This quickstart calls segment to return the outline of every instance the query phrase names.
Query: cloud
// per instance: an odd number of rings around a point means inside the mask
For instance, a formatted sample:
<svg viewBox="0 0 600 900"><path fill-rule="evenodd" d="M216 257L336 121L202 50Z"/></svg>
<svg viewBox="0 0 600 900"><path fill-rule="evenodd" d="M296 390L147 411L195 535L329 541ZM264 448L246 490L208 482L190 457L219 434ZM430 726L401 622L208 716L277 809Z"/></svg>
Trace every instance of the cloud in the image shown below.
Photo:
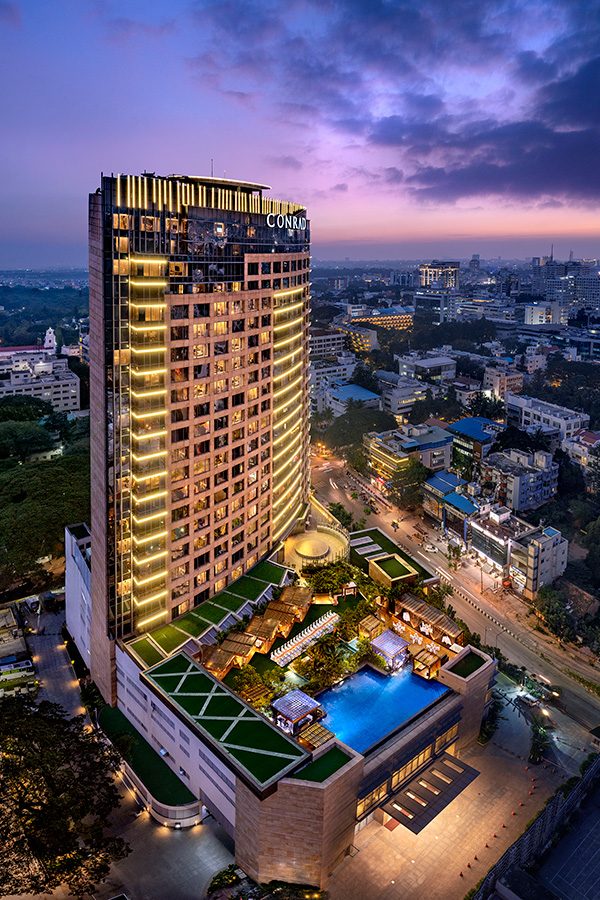
<svg viewBox="0 0 600 900"><path fill-rule="evenodd" d="M346 193L348 190L348 184L344 182L342 183L338 183L332 186L331 189L332 192L342 193Z"/></svg>
<svg viewBox="0 0 600 900"><path fill-rule="evenodd" d="M301 170L303 167L303 162L296 157L291 155L282 155L284 156L271 157L267 158L267 162L271 165L286 169L297 171Z"/></svg>

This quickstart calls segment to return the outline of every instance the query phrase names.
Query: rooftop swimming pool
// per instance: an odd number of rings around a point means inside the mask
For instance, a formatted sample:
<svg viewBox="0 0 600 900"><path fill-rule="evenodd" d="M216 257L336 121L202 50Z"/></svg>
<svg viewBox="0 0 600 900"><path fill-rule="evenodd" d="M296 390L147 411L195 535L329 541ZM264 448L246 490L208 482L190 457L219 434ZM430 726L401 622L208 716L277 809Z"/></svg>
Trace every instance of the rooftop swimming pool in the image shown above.
<svg viewBox="0 0 600 900"><path fill-rule="evenodd" d="M363 753L391 732L428 707L450 690L435 680L429 681L413 674L409 667L393 675L385 675L369 667L365 667L342 683L323 692L318 699L326 713L323 725L335 733L336 737L358 752Z"/></svg>

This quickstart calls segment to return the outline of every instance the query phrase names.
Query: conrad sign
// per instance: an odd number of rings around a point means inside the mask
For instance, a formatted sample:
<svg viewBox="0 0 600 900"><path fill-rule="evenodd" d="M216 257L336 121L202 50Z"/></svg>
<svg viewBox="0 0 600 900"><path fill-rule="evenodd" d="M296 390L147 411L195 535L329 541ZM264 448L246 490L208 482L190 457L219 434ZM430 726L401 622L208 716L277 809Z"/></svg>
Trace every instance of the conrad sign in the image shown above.
<svg viewBox="0 0 600 900"><path fill-rule="evenodd" d="M270 213L266 216L267 226L274 228L300 229L301 230L306 229L307 220L305 216L287 215L281 214L277 215Z"/></svg>

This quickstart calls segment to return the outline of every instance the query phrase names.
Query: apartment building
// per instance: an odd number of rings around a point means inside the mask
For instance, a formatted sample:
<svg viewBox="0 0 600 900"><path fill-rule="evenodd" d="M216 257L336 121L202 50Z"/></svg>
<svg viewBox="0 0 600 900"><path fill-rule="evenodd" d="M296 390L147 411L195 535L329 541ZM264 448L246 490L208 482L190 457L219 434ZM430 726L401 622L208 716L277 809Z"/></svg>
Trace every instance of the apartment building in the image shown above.
<svg viewBox="0 0 600 900"><path fill-rule="evenodd" d="M348 338L343 332L333 329L326 329L310 328L309 333L309 344L311 361L321 358L337 357L346 351L348 344Z"/></svg>
<svg viewBox="0 0 600 900"><path fill-rule="evenodd" d="M385 481L389 481L397 471L407 464L410 459L416 459L433 471L446 469L450 464L452 445L452 436L445 430L436 426L406 424L398 429L380 433L372 432L363 436L363 443L370 466L373 472Z"/></svg>
<svg viewBox="0 0 600 900"><path fill-rule="evenodd" d="M366 328L360 325L346 323L339 325L339 330L345 334L352 350L356 353L367 354L380 347L376 330Z"/></svg>
<svg viewBox="0 0 600 900"><path fill-rule="evenodd" d="M11 396L25 396L42 400L50 403L56 412L72 412L80 409L80 382L78 376L68 368L68 359L60 359L55 356L53 349L33 348L3 348L0 352L0 398Z"/></svg>
<svg viewBox="0 0 600 900"><path fill-rule="evenodd" d="M436 287L447 289L456 289L459 287L460 273L460 261L449 261L433 260L429 263L423 263L419 265L419 280L421 288Z"/></svg>
<svg viewBox="0 0 600 900"><path fill-rule="evenodd" d="M525 395L517 395L508 391L505 397L507 425L513 425L524 430L531 426L548 426L558 430L562 441L573 436L577 431L588 428L590 420L590 415Z"/></svg>
<svg viewBox="0 0 600 900"><path fill-rule="evenodd" d="M451 382L456 376L456 361L452 358L434 353L429 353L422 355L414 352L404 356L394 356L394 361L398 363L398 371L401 376L433 383L444 383Z"/></svg>
<svg viewBox="0 0 600 900"><path fill-rule="evenodd" d="M428 388L428 385L415 379L404 377L398 374L384 370L378 370L374 373L378 380L379 388L381 392L382 409L395 416L400 425L405 421L416 401L425 399Z"/></svg>
<svg viewBox="0 0 600 900"><path fill-rule="evenodd" d="M496 501L516 512L523 512L537 508L555 497L558 489L558 464L554 462L550 453L539 451L531 454L512 449L504 452L490 453L481 463L481 482L493 485Z"/></svg>
<svg viewBox="0 0 600 900"><path fill-rule="evenodd" d="M524 378L524 374L511 367L486 366L484 373L482 386L484 391L489 391L497 399L504 400L507 392L518 393L523 389Z"/></svg>

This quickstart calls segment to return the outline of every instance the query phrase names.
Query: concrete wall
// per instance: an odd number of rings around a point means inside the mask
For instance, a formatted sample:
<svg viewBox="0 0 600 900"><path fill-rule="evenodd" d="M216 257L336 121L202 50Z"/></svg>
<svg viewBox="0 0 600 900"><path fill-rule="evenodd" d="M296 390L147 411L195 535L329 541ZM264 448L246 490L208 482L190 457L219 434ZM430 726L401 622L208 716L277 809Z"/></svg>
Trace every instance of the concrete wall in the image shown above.
<svg viewBox="0 0 600 900"><path fill-rule="evenodd" d="M238 779L236 791L237 813L235 837L237 862L251 877L260 882L278 879L294 883L305 883L325 888L330 874L352 844L355 829L356 797L363 770L363 758L344 748L354 758L324 782L318 783L289 778L280 781L275 792L262 801Z"/></svg>
<svg viewBox="0 0 600 900"><path fill-rule="evenodd" d="M482 719L487 705L490 699L490 691L497 669L495 661L486 654L467 645L451 662L445 664L439 671L438 680L445 684L461 696L462 700L462 712L457 743L458 752L466 748L476 740L479 734ZM453 672L451 667L470 653L474 653L485 661L481 667L465 678Z"/></svg>
<svg viewBox="0 0 600 900"><path fill-rule="evenodd" d="M159 752L162 746L168 753L163 759L230 835L234 833L236 810L236 776L189 728L182 724L174 714L139 678L140 670L128 653L119 647L116 651L116 664L117 704L119 708L155 751ZM180 767L185 774L180 774Z"/></svg>

